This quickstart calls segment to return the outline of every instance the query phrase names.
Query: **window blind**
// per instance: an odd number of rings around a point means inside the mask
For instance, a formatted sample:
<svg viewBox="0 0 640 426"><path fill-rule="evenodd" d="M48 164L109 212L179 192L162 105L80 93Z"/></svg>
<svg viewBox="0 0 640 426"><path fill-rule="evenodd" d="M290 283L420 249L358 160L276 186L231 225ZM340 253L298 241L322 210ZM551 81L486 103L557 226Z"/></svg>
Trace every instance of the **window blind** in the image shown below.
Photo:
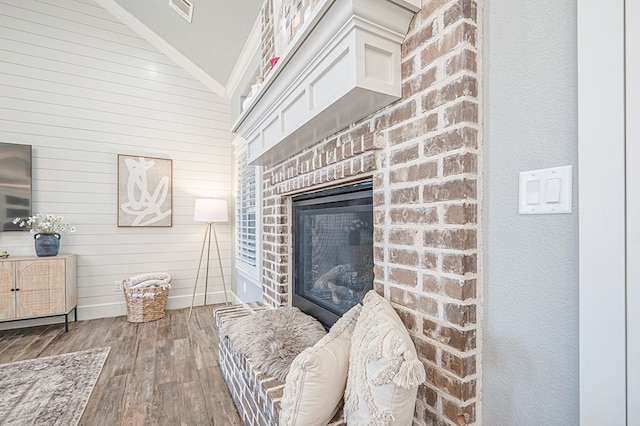
<svg viewBox="0 0 640 426"><path fill-rule="evenodd" d="M237 173L237 249L236 258L252 266L256 266L256 237L257 233L256 224L256 167L249 165L247 159L248 155L246 150L238 156Z"/></svg>

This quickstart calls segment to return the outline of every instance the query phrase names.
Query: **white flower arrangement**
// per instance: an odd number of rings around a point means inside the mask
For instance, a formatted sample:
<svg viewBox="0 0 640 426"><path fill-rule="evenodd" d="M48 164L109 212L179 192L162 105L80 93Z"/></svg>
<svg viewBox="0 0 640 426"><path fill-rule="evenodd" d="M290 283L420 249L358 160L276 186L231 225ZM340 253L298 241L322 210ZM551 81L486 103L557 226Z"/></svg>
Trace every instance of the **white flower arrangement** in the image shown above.
<svg viewBox="0 0 640 426"><path fill-rule="evenodd" d="M50 214L43 214L39 213L26 219L22 218L15 218L12 222L22 228L28 228L32 234L60 234L66 232L75 232L75 227L68 224L62 216L57 216Z"/></svg>

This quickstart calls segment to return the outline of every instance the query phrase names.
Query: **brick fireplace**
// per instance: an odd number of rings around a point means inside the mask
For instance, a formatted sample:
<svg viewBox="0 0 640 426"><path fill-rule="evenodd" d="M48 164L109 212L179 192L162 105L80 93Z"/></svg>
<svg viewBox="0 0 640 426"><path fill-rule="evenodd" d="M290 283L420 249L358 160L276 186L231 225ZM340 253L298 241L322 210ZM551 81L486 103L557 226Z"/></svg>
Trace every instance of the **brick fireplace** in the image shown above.
<svg viewBox="0 0 640 426"><path fill-rule="evenodd" d="M292 198L299 194L367 180L373 181L373 227L374 289L392 302L413 338L427 372L428 382L419 388L414 423L429 425L464 425L476 423L479 400L479 319L481 294L479 266L480 227L479 223L481 150L480 141L478 18L476 1L471 0L423 0L421 9L413 19L402 47L402 98L392 104L276 164L263 167L262 282L265 303L273 308L291 304L292 227L291 218ZM268 27L273 19L263 18L263 40L267 57L273 28Z"/></svg>

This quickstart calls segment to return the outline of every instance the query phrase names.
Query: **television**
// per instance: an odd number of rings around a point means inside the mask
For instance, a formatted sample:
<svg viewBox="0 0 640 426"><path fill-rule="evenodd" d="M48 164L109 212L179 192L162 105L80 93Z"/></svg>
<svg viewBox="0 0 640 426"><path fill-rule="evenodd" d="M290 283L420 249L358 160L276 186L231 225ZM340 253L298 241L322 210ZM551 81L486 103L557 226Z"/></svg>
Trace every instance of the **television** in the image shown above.
<svg viewBox="0 0 640 426"><path fill-rule="evenodd" d="M0 142L0 231L4 231L25 230L11 222L17 217L21 217L25 218L31 216L32 194L32 149L31 145L24 145L4 142Z"/></svg>

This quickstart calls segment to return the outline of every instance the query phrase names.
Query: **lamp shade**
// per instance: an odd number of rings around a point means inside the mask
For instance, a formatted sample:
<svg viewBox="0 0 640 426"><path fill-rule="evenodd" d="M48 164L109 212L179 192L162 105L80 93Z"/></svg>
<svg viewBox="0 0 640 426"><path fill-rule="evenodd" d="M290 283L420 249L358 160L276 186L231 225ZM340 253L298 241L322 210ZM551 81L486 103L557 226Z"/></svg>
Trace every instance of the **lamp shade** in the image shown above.
<svg viewBox="0 0 640 426"><path fill-rule="evenodd" d="M222 199L196 199L194 211L194 221L215 222L228 222L228 209L226 200Z"/></svg>

